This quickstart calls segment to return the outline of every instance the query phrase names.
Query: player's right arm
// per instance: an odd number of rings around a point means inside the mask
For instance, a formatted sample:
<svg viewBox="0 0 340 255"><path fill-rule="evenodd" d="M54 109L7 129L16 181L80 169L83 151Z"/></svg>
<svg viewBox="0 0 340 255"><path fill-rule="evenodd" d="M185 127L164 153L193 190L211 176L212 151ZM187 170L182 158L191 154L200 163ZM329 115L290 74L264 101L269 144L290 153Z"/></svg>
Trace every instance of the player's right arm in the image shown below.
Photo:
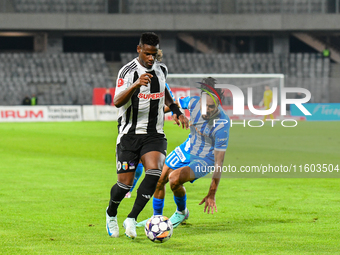
<svg viewBox="0 0 340 255"><path fill-rule="evenodd" d="M201 201L200 205L205 203L204 212L211 213L213 214L214 210L217 212L217 209L215 200L215 196L220 180L222 172L224 159L226 150L228 145L230 124L229 117L226 115L224 115L223 118L228 120L228 124L222 124L222 123L215 127L215 130L213 134L215 140L214 149L214 167L215 171L213 172L211 184L207 196Z"/></svg>
<svg viewBox="0 0 340 255"><path fill-rule="evenodd" d="M117 88L116 93L114 99L114 105L118 108L124 105L129 101L136 89L140 88L142 86L149 86L147 85L151 82L151 78L154 77L149 73L144 73L130 86L128 86L125 90L119 91ZM117 80L117 87L119 87L119 80Z"/></svg>
<svg viewBox="0 0 340 255"><path fill-rule="evenodd" d="M217 209L215 197L220 180L222 171L224 158L225 154L225 151L216 150L214 151L215 161L215 170L212 176L212 180L211 183L207 196L203 198L203 199L199 205L205 203L204 208L204 212L211 213L217 212Z"/></svg>

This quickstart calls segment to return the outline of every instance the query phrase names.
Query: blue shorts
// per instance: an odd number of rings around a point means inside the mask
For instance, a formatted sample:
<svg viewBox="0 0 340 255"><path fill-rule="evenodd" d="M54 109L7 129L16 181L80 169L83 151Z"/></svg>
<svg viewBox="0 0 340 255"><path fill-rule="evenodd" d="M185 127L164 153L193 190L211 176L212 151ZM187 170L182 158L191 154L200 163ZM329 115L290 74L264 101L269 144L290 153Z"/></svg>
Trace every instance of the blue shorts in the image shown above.
<svg viewBox="0 0 340 255"><path fill-rule="evenodd" d="M210 169L211 168L207 166L214 166L214 161L207 158L203 158L191 155L190 154L185 152L181 146L185 144L184 142L182 145L175 148L167 157L165 163L168 167L174 170L176 170L182 167L189 166L192 170L193 171L195 180L191 181L192 182L202 177L203 177L209 173Z"/></svg>
<svg viewBox="0 0 340 255"><path fill-rule="evenodd" d="M165 164L170 168L174 170L178 169L185 166L189 166L190 162L190 154L184 151L182 147L183 144L175 148L166 158Z"/></svg>
<svg viewBox="0 0 340 255"><path fill-rule="evenodd" d="M165 164L171 169L176 170L182 167L188 166L193 170L195 180L191 181L192 182L199 178L203 177L209 173L211 169L211 166L214 166L214 161L213 159L198 157L199 156L190 155L190 137L180 145L176 147L166 158Z"/></svg>
<svg viewBox="0 0 340 255"><path fill-rule="evenodd" d="M210 171L212 166L214 166L214 160L212 160L208 158L196 157L198 156L191 155L190 167L194 173L195 177L194 175L195 178L196 179L190 182L192 182L200 178L206 176Z"/></svg>

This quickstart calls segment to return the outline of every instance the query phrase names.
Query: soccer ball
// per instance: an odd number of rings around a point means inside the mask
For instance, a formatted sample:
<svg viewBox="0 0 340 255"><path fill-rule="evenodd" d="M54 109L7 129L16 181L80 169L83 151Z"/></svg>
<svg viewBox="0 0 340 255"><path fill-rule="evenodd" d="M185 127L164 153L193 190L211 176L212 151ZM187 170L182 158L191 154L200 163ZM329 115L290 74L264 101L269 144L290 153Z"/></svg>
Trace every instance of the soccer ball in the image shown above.
<svg viewBox="0 0 340 255"><path fill-rule="evenodd" d="M173 227L171 222L166 216L158 215L153 215L147 222L145 226L145 232L147 237L152 241L157 243L161 243L165 242L171 238L173 231Z"/></svg>

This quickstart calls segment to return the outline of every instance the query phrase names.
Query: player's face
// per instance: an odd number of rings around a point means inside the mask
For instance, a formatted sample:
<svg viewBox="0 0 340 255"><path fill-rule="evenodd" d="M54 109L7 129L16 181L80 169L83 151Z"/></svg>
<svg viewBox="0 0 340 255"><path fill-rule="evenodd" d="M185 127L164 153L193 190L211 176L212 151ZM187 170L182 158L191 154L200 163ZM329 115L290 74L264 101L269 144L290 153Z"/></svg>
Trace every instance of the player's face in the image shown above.
<svg viewBox="0 0 340 255"><path fill-rule="evenodd" d="M213 98L209 95L206 95L206 114L201 117L205 120L211 119L210 118L217 112L218 108L218 104L215 104L216 100L215 98L215 102L214 102ZM202 105L202 100L201 103ZM201 108L202 110L202 107Z"/></svg>
<svg viewBox="0 0 340 255"><path fill-rule="evenodd" d="M148 69L152 68L153 65L157 55L158 49L158 44L157 46L153 46L145 44L141 46L139 44L137 47L137 51L139 54L139 61L141 64L142 65Z"/></svg>

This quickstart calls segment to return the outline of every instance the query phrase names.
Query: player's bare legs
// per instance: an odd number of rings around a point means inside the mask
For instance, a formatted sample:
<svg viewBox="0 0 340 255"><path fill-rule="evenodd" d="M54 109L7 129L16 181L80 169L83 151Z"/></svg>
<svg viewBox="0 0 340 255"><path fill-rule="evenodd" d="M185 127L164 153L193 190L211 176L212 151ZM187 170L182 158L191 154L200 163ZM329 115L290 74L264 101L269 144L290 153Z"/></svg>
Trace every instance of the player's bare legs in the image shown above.
<svg viewBox="0 0 340 255"><path fill-rule="evenodd" d="M162 169L163 166L165 161L165 155L160 152L156 151L150 151L142 156L141 159L142 162L146 171L150 169Z"/></svg>
<svg viewBox="0 0 340 255"><path fill-rule="evenodd" d="M153 203L154 215L162 215L163 213L164 202L165 194L165 185L169 182L174 195L175 202L177 206L177 210L170 219L174 227L177 227L178 225L189 217L189 212L186 206L186 191L183 185L184 183L195 179L194 174L190 167L183 167L176 170L171 169L165 164L163 168L162 174L157 184L156 190L154 194ZM138 222L138 227L144 226L147 220L145 220L139 223Z"/></svg>
<svg viewBox="0 0 340 255"><path fill-rule="evenodd" d="M170 186L173 192L176 197L181 197L185 196L186 192L185 188L184 188L183 184L189 181L191 181L195 179L194 174L192 170L189 166L187 166L178 169L172 172L169 176L169 178Z"/></svg>
<svg viewBox="0 0 340 255"><path fill-rule="evenodd" d="M171 216L170 220L175 228L189 217L189 211L186 206L186 191L183 185L186 182L194 180L195 178L194 172L192 170L189 166L184 166L186 167L183 167L173 171L169 176L169 180L170 186L174 194L174 197L177 208L176 212Z"/></svg>
<svg viewBox="0 0 340 255"><path fill-rule="evenodd" d="M127 185L131 186L133 183L135 173L133 172L128 172L126 173L121 173L117 175L117 180L122 183L126 185Z"/></svg>

